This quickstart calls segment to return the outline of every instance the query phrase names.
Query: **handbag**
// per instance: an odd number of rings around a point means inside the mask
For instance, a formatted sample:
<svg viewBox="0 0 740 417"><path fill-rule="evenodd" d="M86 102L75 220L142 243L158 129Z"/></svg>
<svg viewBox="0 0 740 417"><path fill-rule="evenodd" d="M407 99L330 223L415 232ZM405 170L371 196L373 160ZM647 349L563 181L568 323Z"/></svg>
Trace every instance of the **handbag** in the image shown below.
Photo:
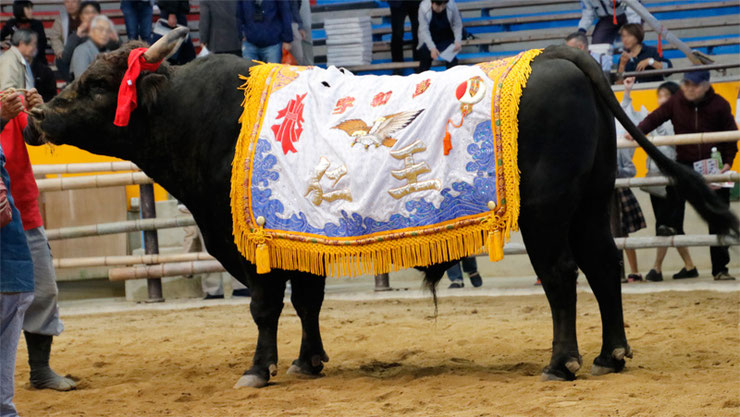
<svg viewBox="0 0 740 417"><path fill-rule="evenodd" d="M0 177L0 228L4 227L11 223L13 218L12 213L12 207L8 198L8 191L4 181Z"/></svg>

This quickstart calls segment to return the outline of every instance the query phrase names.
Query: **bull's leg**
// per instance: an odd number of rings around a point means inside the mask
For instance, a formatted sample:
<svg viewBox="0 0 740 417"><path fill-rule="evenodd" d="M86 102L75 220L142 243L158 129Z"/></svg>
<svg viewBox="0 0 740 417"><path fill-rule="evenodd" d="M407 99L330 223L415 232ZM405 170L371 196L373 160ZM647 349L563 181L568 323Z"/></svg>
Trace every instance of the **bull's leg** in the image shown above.
<svg viewBox="0 0 740 417"><path fill-rule="evenodd" d="M319 316L324 298L325 277L300 273L296 273L291 280L292 290L291 301L301 321L302 327L302 339L299 357L292 364L288 371L290 373L314 376L319 375L323 368L323 362L330 360L324 350L319 327Z"/></svg>
<svg viewBox="0 0 740 417"><path fill-rule="evenodd" d="M236 384L235 388L244 386L257 387L262 387L266 385L271 375L276 375L278 358L277 339L278 322L283 306L283 300L285 291L286 279L280 271L274 271L268 274L258 275L252 270L249 286L251 293L250 311L258 329L258 339L251 369L247 370Z"/></svg>
<svg viewBox="0 0 740 417"><path fill-rule="evenodd" d="M578 266L583 270L600 308L602 323L602 347L600 355L595 359L592 374L599 375L623 370L625 365L624 357L632 357L632 352L627 342L624 327L621 293L619 253L610 232L608 215L606 209L602 210L591 209L576 216L576 221L571 232L571 243Z"/></svg>
<svg viewBox="0 0 740 417"><path fill-rule="evenodd" d="M521 228L523 237L531 262L538 277L541 281L551 308L553 323L553 333L552 356L549 365L544 368L542 376L544 380L575 380L575 372L581 367L582 361L578 348L576 332L576 291L577 269L568 245L567 218L561 218L557 222L555 217L549 219L541 213L553 212L552 207L544 208L538 206L537 210L522 209Z"/></svg>

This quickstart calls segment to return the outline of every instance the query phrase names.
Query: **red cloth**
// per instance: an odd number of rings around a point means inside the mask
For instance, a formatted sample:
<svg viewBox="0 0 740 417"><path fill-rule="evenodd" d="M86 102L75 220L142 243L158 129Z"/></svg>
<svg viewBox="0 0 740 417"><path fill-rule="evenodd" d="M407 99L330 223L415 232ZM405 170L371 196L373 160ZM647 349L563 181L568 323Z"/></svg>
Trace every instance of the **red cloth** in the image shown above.
<svg viewBox="0 0 740 417"><path fill-rule="evenodd" d="M161 63L150 63L146 62L143 55L148 48L136 48L130 52L128 59L128 67L120 86L119 90L116 113L114 121L114 125L122 127L127 126L129 122L131 112L137 107L137 98L136 83L141 71L156 71L159 67Z"/></svg>
<svg viewBox="0 0 740 417"><path fill-rule="evenodd" d="M20 212L24 230L30 230L43 226L43 221L39 210L38 199L39 193L25 143L23 139L23 130L27 125L27 116L24 112L20 114L8 122L0 134L0 142L6 157L6 168L9 174L11 182L10 187L10 192L17 208Z"/></svg>

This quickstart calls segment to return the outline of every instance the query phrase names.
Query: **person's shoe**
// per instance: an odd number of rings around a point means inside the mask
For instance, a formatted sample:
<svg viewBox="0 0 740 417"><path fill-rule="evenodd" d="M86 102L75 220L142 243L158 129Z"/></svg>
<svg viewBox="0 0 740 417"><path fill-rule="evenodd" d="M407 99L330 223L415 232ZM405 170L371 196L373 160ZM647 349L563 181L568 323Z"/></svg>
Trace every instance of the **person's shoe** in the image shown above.
<svg viewBox="0 0 740 417"><path fill-rule="evenodd" d="M475 272L471 274L470 273L469 278L473 287L481 287L482 285L482 279L479 273Z"/></svg>
<svg viewBox="0 0 740 417"><path fill-rule="evenodd" d="M622 276L620 280L621 280L621 283L628 283L630 282L627 277Z"/></svg>
<svg viewBox="0 0 740 417"><path fill-rule="evenodd" d="M464 283L461 281L453 281L449 286L448 288L451 289L455 289L462 288L464 287Z"/></svg>
<svg viewBox="0 0 740 417"><path fill-rule="evenodd" d="M658 272L654 269L651 269L645 277L646 281L657 282L663 281L663 278L662 273Z"/></svg>
<svg viewBox="0 0 740 417"><path fill-rule="evenodd" d="M696 278L699 276L697 268L696 267L691 270L686 270L686 268L682 268L679 272L673 275L673 279L679 279Z"/></svg>
<svg viewBox="0 0 740 417"><path fill-rule="evenodd" d="M38 389L51 389L59 391L68 391L76 388L76 382L69 378L58 375L49 367L50 352L53 339L53 336L43 335L26 332L24 332L28 351L30 371L30 383L33 388Z"/></svg>
<svg viewBox="0 0 740 417"><path fill-rule="evenodd" d="M232 297L250 297L251 295L250 290L247 288L242 288L244 289L239 289L233 290L232 295Z"/></svg>
<svg viewBox="0 0 740 417"><path fill-rule="evenodd" d="M735 280L736 278L728 273L726 270L715 275L714 276L714 280L717 281L721 281L725 280L728 281Z"/></svg>
<svg viewBox="0 0 740 417"><path fill-rule="evenodd" d="M222 294L218 295L206 294L204 298L202 299L207 300L220 299L224 299L224 295Z"/></svg>
<svg viewBox="0 0 740 417"><path fill-rule="evenodd" d="M643 278L641 274L629 274L627 278L628 280L628 282L642 282L643 280Z"/></svg>

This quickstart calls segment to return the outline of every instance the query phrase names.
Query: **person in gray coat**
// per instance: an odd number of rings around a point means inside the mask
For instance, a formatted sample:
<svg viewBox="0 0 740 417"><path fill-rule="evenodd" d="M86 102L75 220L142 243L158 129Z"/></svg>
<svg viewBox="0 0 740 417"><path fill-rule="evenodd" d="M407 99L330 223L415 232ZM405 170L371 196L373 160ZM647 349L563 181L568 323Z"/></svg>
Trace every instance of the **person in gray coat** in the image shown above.
<svg viewBox="0 0 740 417"><path fill-rule="evenodd" d="M217 53L232 54L241 57L241 43L239 30L237 20L237 0L229 0L225 1L204 1L200 3L200 20L199 27L201 42L210 52Z"/></svg>
<svg viewBox="0 0 740 417"><path fill-rule="evenodd" d="M428 70L431 66L432 60L439 58L441 53L445 51L448 47L452 47L456 55L461 49L463 26L460 12L453 0L425 0L420 4L418 17L419 23L418 34L419 44L417 48L420 65L420 72ZM447 69L457 64L457 56L447 61Z"/></svg>

